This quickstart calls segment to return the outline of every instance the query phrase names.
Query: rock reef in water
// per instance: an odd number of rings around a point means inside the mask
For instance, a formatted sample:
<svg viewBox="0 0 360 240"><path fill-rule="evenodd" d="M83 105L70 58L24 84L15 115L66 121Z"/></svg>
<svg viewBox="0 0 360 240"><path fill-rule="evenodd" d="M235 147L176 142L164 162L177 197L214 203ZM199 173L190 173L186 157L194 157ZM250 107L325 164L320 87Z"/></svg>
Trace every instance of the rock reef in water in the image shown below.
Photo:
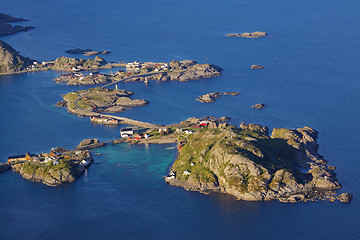
<svg viewBox="0 0 360 240"><path fill-rule="evenodd" d="M252 65L251 68L253 70L261 69L265 67L264 66L258 65Z"/></svg>
<svg viewBox="0 0 360 240"><path fill-rule="evenodd" d="M1 13L0 14L0 36L12 35L13 34L23 31L29 31L29 30L34 28L34 26L25 26L16 25L14 26L9 23L17 22L21 22L28 21L27 19L19 18L12 17L12 16Z"/></svg>
<svg viewBox="0 0 360 240"><path fill-rule="evenodd" d="M187 136L187 140L182 139L183 143L179 151L178 157L174 163L169 174L164 180L171 185L182 187L188 190L204 192L211 191L218 191L230 194L240 199L250 201L257 201L278 199L283 202L312 201L322 199L330 192L341 187L338 182L331 166L326 166L327 162L317 153L318 146L316 142L317 132L309 126L295 130L280 128L274 128L270 137L268 128L260 125L242 123L239 127L231 126L215 129L210 128L197 130L192 134ZM346 200L351 198L347 195L340 195L339 198ZM303 172L304 167L309 170Z"/></svg>
<svg viewBox="0 0 360 240"><path fill-rule="evenodd" d="M251 38L256 38L263 37L267 35L267 33L265 32L255 31L257 32L250 33L246 32L241 34L237 33L230 33L225 36L227 37L234 37Z"/></svg>
<svg viewBox="0 0 360 240"><path fill-rule="evenodd" d="M258 109L256 110L263 109L265 106L265 104L261 103L257 104L256 104L251 107L256 109Z"/></svg>
<svg viewBox="0 0 360 240"><path fill-rule="evenodd" d="M195 100L206 103L211 103L215 101L215 100L223 95L235 96L239 94L239 92L228 92L224 93L216 92L212 92L214 93L210 93L197 97L199 98Z"/></svg>

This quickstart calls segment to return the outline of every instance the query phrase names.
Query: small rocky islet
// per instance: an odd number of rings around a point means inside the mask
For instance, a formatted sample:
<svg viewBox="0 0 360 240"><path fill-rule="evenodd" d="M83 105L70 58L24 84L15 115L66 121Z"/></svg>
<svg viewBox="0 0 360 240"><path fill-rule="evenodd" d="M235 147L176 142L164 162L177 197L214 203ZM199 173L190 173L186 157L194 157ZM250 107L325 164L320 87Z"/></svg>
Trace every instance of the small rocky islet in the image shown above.
<svg viewBox="0 0 360 240"><path fill-rule="evenodd" d="M205 103L211 103L216 101L216 98L218 98L224 95L235 96L239 95L241 93L239 92L227 92L223 93L217 92L211 92L213 93L208 93L200 96L195 100Z"/></svg>
<svg viewBox="0 0 360 240"><path fill-rule="evenodd" d="M237 33L230 33L225 36L227 37L232 37L249 38L258 38L267 36L267 33L266 32L254 31L256 32L248 33L250 32L245 32L241 34Z"/></svg>

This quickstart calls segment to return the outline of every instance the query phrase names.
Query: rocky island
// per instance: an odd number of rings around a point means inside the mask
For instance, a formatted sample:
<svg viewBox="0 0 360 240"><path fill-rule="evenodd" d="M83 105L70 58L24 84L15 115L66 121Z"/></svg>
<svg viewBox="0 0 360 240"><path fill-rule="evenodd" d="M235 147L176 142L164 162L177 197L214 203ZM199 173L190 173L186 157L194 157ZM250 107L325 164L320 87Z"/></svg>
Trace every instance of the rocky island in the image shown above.
<svg viewBox="0 0 360 240"><path fill-rule="evenodd" d="M187 132L178 138L178 156L165 180L169 184L182 187L188 190L204 192L217 191L230 194L242 200L251 201L273 200L277 199L283 202L314 201L334 195L334 190L341 188L333 171L336 167L328 166L326 160L317 152L318 146L316 139L318 133L310 127L306 127L293 130L281 128L274 128L270 136L268 128L255 124L248 124L242 123L239 127L224 125L213 128L210 124L201 128L191 128L191 133Z"/></svg>
<svg viewBox="0 0 360 240"><path fill-rule="evenodd" d="M25 153L25 155L11 156L8 159L8 165L11 166L12 170L21 174L23 178L36 182L40 182L50 186L57 186L68 183L72 183L76 181L90 164L92 163L93 159L91 152L87 150L72 150L70 151L60 147L53 149L48 153L34 154Z"/></svg>
<svg viewBox="0 0 360 240"><path fill-rule="evenodd" d="M122 112L133 107L140 106L146 106L149 102L145 100L139 99L131 99L129 96L133 95L134 93L130 91L118 89L94 88L89 89L75 92L71 92L63 96L63 101L58 103L57 106L66 106L69 112L77 114L79 109L90 112L95 113L111 113Z"/></svg>
<svg viewBox="0 0 360 240"><path fill-rule="evenodd" d="M190 60L185 60L183 61L172 61L169 63L155 63L149 62L141 63L136 61L131 63L123 64L126 68L126 70L121 70L115 73L108 74L92 73L85 75L77 73L64 74L54 79L58 83L64 83L68 85L87 85L107 83L123 81L142 81L146 83L153 80L160 81L181 81L181 82L206 78L216 77L221 75L221 68L212 64L198 64L194 61ZM74 70L80 66L72 66L70 69L74 68Z"/></svg>
<svg viewBox="0 0 360 240"><path fill-rule="evenodd" d="M0 36L10 35L23 31L29 31L29 30L34 28L34 26L25 26L16 25L14 26L9 23L20 22L28 21L27 19L12 17L12 16L1 13L0 14Z"/></svg>

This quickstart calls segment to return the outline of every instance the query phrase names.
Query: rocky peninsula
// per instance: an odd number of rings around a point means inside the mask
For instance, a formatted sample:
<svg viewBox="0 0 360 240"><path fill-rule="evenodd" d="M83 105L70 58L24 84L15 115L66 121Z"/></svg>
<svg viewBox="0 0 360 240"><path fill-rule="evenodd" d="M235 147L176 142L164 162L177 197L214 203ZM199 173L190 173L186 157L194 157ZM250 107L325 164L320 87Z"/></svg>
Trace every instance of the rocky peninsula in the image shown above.
<svg viewBox="0 0 360 240"><path fill-rule="evenodd" d="M23 31L29 31L29 30L34 28L34 26L24 26L16 25L14 26L9 23L21 22L28 21L30 21L29 20L21 18L12 17L12 16L6 14L0 13L0 36L12 35L13 34Z"/></svg>
<svg viewBox="0 0 360 240"><path fill-rule="evenodd" d="M243 123L238 127L225 124L214 128L209 124L201 128L191 128L191 133L187 132L178 137L178 156L165 180L169 184L182 187L188 190L204 192L215 191L231 194L239 199L248 201L279 200L283 202L313 201L327 198L334 198L334 190L341 188L334 172L335 167L328 166L326 160L317 152L318 146L316 140L318 133L313 129L309 127L300 128L295 130L280 128L274 128L270 136L268 128L260 125Z"/></svg>

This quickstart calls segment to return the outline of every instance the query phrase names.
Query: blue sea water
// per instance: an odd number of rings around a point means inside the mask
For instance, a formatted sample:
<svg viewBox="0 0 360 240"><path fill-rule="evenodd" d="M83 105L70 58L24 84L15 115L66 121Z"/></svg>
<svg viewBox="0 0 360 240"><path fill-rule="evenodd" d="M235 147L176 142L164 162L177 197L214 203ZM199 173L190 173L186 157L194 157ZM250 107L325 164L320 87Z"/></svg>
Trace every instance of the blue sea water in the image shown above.
<svg viewBox="0 0 360 240"><path fill-rule="evenodd" d="M193 116L230 116L232 123L237 125L244 121L258 123L271 127L299 128L308 125L319 131L320 152L336 170L343 191L355 194L350 204L325 202L286 204L278 202L243 202L223 194L202 194L166 185L162 178L176 157L176 151L169 149L172 145L129 146L125 144L105 147L95 151L102 153L87 173L74 184L54 188L24 180L17 173L7 172L0 175L0 239L200 239L359 239L360 235L359 141L360 100L359 96L360 50L359 38L360 2L331 0L303 1L284 0L272 1L261 0L253 1L174 0L94 1L47 1L1 0L1 12L32 20L24 23L37 27L30 31L0 38L12 46L23 55L42 61L66 55L65 50L76 47L113 51L104 57L109 61L165 61L190 59L216 64L224 69L221 77L188 82L152 82L147 86L142 83L122 83L118 87L136 92L134 97L149 100L150 105L126 111L122 116L164 124L175 123ZM88 119L76 117L53 105L66 93L88 87L58 85L52 79L62 73L50 71L0 77L1 133L0 161L5 162L8 155L48 151L55 146L74 148L83 138L98 138L106 141L119 137L119 128L91 124ZM195 101L197 96L214 91L241 91L239 96L224 96L211 105ZM251 32L256 30L268 32L269 37L258 39L225 38L226 34L232 32ZM262 102L268 106L260 111L253 110L250 106ZM250 71L251 64L265 65L264 70Z"/></svg>

